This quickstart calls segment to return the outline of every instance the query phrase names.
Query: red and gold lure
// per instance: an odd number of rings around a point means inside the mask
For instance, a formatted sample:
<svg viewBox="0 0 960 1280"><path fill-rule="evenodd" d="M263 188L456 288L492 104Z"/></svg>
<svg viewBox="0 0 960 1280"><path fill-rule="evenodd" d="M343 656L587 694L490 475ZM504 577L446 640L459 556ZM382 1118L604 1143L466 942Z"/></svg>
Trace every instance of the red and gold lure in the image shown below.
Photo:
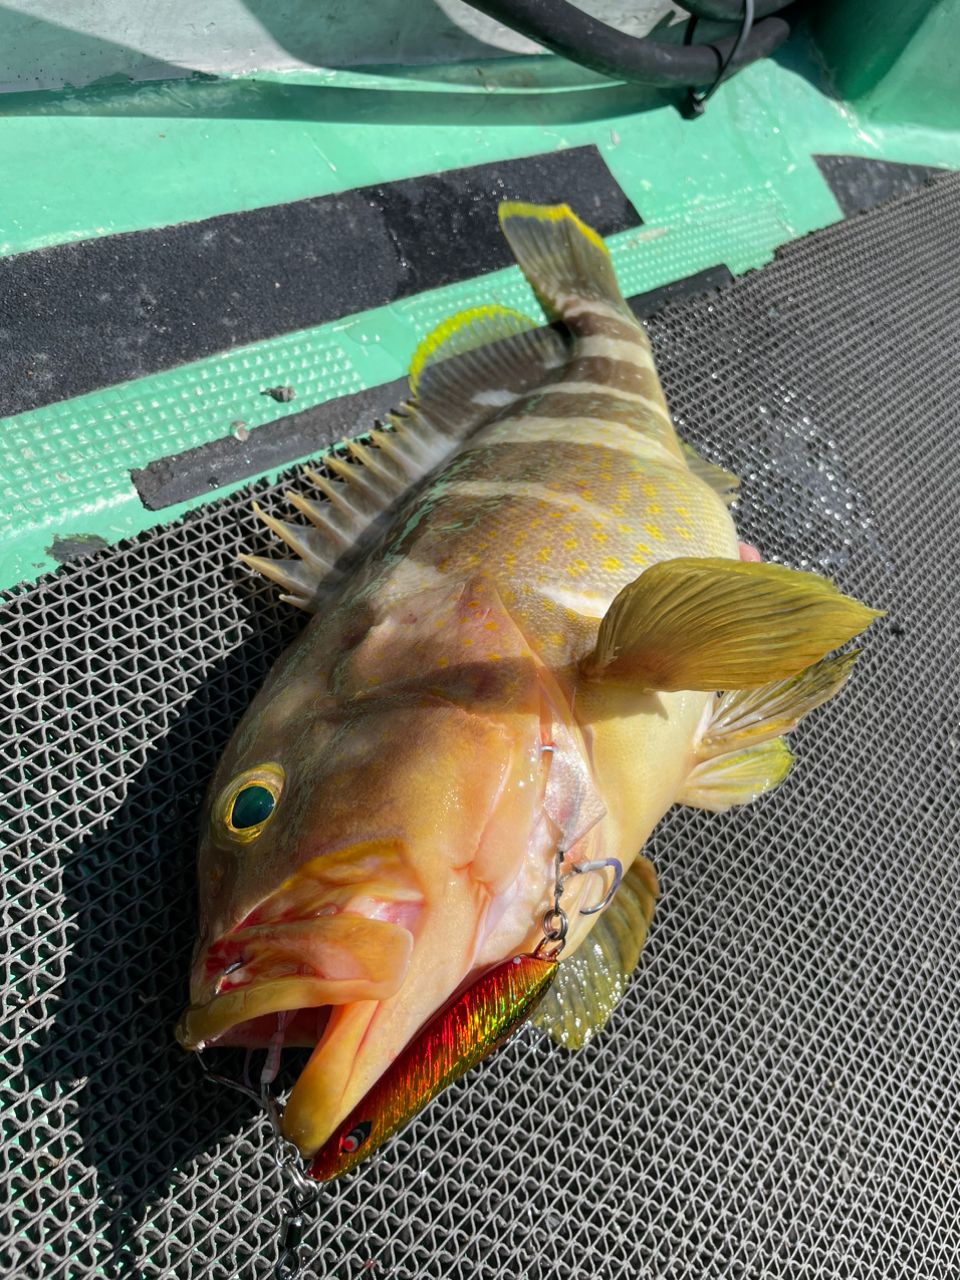
<svg viewBox="0 0 960 1280"><path fill-rule="evenodd" d="M328 1181L348 1172L394 1134L449 1085L506 1042L535 1009L556 975L559 961L553 956L519 955L492 968L435 1016L411 1042L363 1099L342 1122L313 1159L309 1172L317 1181Z"/></svg>

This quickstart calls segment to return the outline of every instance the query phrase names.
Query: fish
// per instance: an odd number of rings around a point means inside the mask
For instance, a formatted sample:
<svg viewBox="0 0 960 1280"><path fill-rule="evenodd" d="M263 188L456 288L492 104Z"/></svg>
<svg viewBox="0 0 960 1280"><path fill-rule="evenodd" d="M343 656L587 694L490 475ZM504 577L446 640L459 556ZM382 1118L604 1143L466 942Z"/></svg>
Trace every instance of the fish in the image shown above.
<svg viewBox="0 0 960 1280"><path fill-rule="evenodd" d="M767 562L740 541L730 512L738 481L679 440L656 372L649 337L623 300L604 240L566 206L505 202L498 207L501 229L549 324L492 303L450 316L417 347L410 368L410 399L383 423L303 473L309 489L289 492L290 520L254 508L293 557L241 556L312 617L251 702L218 766L204 806L197 864L200 916L188 1005L175 1031L185 1049L306 1047L311 1051L283 1107L282 1131L322 1179L344 1172L527 1015L565 1049L577 1050L606 1025L639 961L660 888L643 848L656 824L675 803L720 812L765 796L785 780L794 760L784 736L845 685L857 653L844 648L880 614L818 575ZM557 907L567 930L562 946L544 956L545 925Z"/></svg>

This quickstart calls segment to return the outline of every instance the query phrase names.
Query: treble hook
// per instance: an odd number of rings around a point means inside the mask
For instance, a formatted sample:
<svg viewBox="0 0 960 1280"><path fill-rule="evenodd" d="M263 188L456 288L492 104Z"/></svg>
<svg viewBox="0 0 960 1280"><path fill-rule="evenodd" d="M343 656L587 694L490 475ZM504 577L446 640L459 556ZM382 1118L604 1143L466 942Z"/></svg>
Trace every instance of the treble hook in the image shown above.
<svg viewBox="0 0 960 1280"><path fill-rule="evenodd" d="M583 874L594 871L601 871L609 868L613 870L613 879L610 887L601 902L590 908L581 908L580 914L588 916L601 912L610 904L621 882L623 874L622 864L618 859L609 858L573 864L571 868L571 874Z"/></svg>

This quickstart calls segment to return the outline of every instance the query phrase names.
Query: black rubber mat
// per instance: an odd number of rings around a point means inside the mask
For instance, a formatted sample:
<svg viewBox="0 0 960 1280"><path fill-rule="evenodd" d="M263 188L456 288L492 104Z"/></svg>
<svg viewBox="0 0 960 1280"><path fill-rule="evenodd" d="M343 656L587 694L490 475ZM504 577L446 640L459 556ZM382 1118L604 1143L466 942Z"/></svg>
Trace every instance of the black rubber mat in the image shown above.
<svg viewBox="0 0 960 1280"><path fill-rule="evenodd" d="M146 509L158 510L288 463L334 443L346 434L362 434L370 429L370 424L403 402L408 394L406 377L332 400L249 431L242 442L233 433L172 456L162 457L131 473L131 478ZM694 296L727 286L732 278L727 268L721 264L628 299L637 317L647 318L671 300Z"/></svg>
<svg viewBox="0 0 960 1280"><path fill-rule="evenodd" d="M813 157L845 216L849 217L875 207L922 185L932 178L943 174L948 171L935 166L892 162L875 158L846 155L817 155Z"/></svg>
<svg viewBox="0 0 960 1280"><path fill-rule="evenodd" d="M650 843L665 892L639 973L607 1032L577 1057L566 1057L528 1032L433 1104L397 1141L326 1196L307 1234L311 1277L693 1280L956 1279L960 1244L960 811L958 798L960 390L960 178L947 177L893 204L789 246L772 265L717 294L676 307L650 321L656 355L679 426L694 444L745 478L739 526L769 556L821 569L890 616L873 630L848 692L796 734L797 767L787 786L755 807L720 816L675 809ZM3 1273L20 1277L269 1277L273 1270L281 1184L266 1126L245 1102L207 1082L171 1039L193 937L192 856L200 793L229 732L298 620L234 565L237 548L262 545L242 495L64 570L8 600L2 616L4 876Z"/></svg>
<svg viewBox="0 0 960 1280"><path fill-rule="evenodd" d="M403 180L171 226L66 243L0 259L0 417L17 413L242 345L339 318L514 263L494 215L500 200L511 198L547 203L565 200L604 235L641 225L641 220L595 146L583 146Z"/></svg>

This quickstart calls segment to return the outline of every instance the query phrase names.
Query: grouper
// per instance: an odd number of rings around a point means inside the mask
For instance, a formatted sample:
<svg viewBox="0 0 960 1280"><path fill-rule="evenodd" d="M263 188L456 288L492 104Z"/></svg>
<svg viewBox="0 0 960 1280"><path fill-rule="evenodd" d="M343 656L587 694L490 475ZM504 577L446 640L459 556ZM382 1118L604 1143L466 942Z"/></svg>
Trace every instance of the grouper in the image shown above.
<svg viewBox="0 0 960 1280"><path fill-rule="evenodd" d="M654 826L674 803L719 811L754 800L784 781L793 760L783 735L844 685L856 654L839 651L878 615L817 575L766 562L742 547L729 511L737 480L681 443L674 429L644 329L623 301L603 240L564 205L543 207L507 202L498 210L502 230L550 325L493 304L454 315L422 342L411 364L409 401L366 438L329 455L290 498L292 520L257 511L294 557L243 556L312 617L247 710L215 773L206 802L198 860L200 925L187 1009L176 1031L185 1048L306 1046L312 1050L283 1110L283 1133L326 1177L340 1169L319 1156L400 1061L417 1069L419 1037L438 1012L512 958L536 955L556 900L569 927L557 972L533 1016L560 1044L574 1050L605 1025L640 955L659 888L642 850ZM365 1120L337 1148L353 1159L372 1126Z"/></svg>

